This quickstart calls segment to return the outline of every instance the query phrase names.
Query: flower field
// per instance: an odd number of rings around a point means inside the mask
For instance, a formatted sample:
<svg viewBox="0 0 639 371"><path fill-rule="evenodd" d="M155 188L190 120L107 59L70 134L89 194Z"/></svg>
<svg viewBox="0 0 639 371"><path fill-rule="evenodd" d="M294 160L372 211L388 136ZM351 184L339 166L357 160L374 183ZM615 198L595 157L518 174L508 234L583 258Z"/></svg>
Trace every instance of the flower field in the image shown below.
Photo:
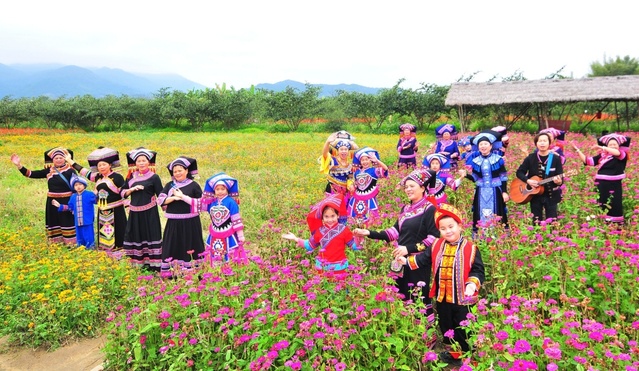
<svg viewBox="0 0 639 371"><path fill-rule="evenodd" d="M315 134L211 133L207 134L169 133L31 133L7 132L0 138L0 188L4 194L0 199L0 332L18 344L57 347L72 338L106 334L105 369L116 370L427 370L449 369L437 361L437 351L424 347L428 332L417 305L407 306L395 295L388 272L391 247L368 239L362 251L347 252L353 269L347 281L336 283L312 273L313 255L280 237L286 230L307 239L305 216L309 206L322 197L325 183L316 161L328 133ZM639 178L639 136L631 133L632 142L624 186L626 226L620 231L601 221L593 177L596 168L584 168L575 153L566 148L567 160L564 169L579 169L578 175L567 178L558 221L531 227L528 205L509 204L510 232L497 229L477 240L486 268L486 281L480 293L481 301L465 325L473 330L474 361L459 368L465 370L639 370ZM85 166L87 153L101 145L119 149L122 160L126 151L142 145L158 152L158 172L164 183L170 180L165 166L180 154L198 159L201 185L213 173L224 171L240 180L240 203L251 260L247 263L180 273L175 281L143 273L103 253L78 250L44 243L44 219L45 181L23 178L9 160L10 153L18 153L27 169L42 168L44 150L63 144L73 150L77 161ZM390 178L381 180L378 198L384 220L379 230L392 225L406 196L395 186L406 172L395 170L397 136L354 133L359 145L376 148L391 169ZM518 148L520 142L532 151L532 135L513 132L506 163L511 179L525 155ZM471 219L472 184L466 179L456 192L448 191L449 199ZM594 155L595 138L569 133L567 139L576 143L584 152ZM433 140L420 133L421 149ZM203 215L204 228L210 223Z"/></svg>

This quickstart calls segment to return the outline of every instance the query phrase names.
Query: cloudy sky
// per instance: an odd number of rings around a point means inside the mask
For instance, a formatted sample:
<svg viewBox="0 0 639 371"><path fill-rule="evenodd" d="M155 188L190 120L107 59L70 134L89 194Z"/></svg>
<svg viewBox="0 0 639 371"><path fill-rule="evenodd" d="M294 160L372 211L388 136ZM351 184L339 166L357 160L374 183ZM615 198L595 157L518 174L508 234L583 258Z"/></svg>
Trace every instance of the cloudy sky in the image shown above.
<svg viewBox="0 0 639 371"><path fill-rule="evenodd" d="M421 83L449 84L478 71L474 81L486 81L495 75L502 78L519 71L528 79L540 79L564 67L563 74L577 78L585 76L590 70L590 63L617 56L639 58L637 15L627 0L587 1L578 2L557 0L519 1L468 0L456 1L365 1L353 0L293 1L267 0L151 1L142 0L80 1L9 0L0 10L0 63L9 65L27 63L56 63L90 67L105 67L145 73L175 73L209 87L222 83L240 88L260 83L272 83L287 79L316 84L357 84L373 87L390 87L403 77L405 87L419 87Z"/></svg>

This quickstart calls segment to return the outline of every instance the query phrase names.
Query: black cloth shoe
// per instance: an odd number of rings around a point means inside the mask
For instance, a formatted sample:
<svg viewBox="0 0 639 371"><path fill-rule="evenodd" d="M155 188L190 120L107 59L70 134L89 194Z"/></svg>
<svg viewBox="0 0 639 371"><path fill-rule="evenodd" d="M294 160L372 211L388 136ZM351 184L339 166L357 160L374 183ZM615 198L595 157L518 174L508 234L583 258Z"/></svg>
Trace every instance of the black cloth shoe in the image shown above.
<svg viewBox="0 0 639 371"><path fill-rule="evenodd" d="M457 359L452 356L449 352L440 352L438 356L440 361L444 362L451 366L460 366L463 364L461 360L462 359Z"/></svg>

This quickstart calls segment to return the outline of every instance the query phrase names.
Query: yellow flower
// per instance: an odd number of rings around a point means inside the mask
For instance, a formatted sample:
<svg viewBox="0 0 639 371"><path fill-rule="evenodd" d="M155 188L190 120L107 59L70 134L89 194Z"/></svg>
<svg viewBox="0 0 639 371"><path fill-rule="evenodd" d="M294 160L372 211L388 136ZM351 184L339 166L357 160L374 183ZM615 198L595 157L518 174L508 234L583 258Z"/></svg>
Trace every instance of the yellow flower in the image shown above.
<svg viewBox="0 0 639 371"><path fill-rule="evenodd" d="M52 315L56 313L56 309L52 309L50 312L51 315L52 313Z"/></svg>

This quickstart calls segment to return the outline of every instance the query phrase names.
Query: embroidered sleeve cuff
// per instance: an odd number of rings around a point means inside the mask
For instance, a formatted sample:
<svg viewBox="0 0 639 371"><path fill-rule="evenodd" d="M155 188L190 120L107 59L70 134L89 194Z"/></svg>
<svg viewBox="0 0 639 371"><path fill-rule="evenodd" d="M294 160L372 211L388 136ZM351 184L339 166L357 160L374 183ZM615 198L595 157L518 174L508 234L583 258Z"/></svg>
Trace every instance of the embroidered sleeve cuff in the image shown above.
<svg viewBox="0 0 639 371"><path fill-rule="evenodd" d="M433 242L435 241L436 237L432 235L428 235L427 237L423 242L426 247L428 247L432 246Z"/></svg>
<svg viewBox="0 0 639 371"><path fill-rule="evenodd" d="M416 256L414 255L412 255L407 258L407 263L410 269L413 270L418 269L419 267L416 260Z"/></svg>
<svg viewBox="0 0 639 371"><path fill-rule="evenodd" d="M481 284L478 278L473 276L472 276L470 277L469 277L467 282L465 283L474 283L476 287L476 290L479 291Z"/></svg>

